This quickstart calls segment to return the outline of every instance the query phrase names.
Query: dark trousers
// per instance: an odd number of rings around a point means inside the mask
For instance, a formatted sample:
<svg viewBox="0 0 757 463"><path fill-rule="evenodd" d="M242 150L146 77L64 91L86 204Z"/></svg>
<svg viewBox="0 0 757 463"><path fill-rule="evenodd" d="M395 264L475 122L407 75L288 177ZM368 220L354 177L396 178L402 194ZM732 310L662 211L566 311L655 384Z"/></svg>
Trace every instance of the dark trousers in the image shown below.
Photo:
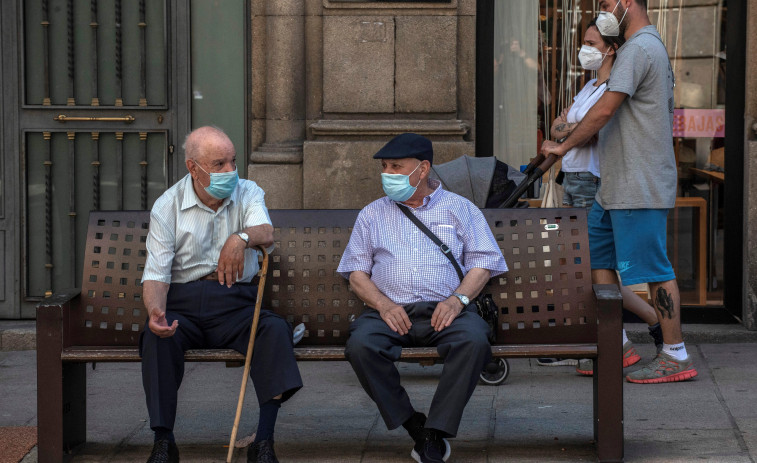
<svg viewBox="0 0 757 463"><path fill-rule="evenodd" d="M463 410L474 390L482 370L491 357L491 348L487 338L489 327L476 312L473 305L468 306L448 327L439 332L433 330L430 321L437 302L423 302L407 305L405 309L413 325L406 336L393 332L374 309L368 309L351 324L345 354L364 389L377 405L383 419L390 430L398 427L411 417L414 410L405 389L400 385L400 376L394 362L400 359L402 347L433 346L444 360L443 370L429 410L426 426L443 432L449 437L454 437L457 433Z"/></svg>
<svg viewBox="0 0 757 463"><path fill-rule="evenodd" d="M160 338L150 331L147 324L140 339L143 381L151 428L162 427L173 430L177 406L177 395L184 373L184 351L195 348L230 348L246 355L249 339L257 288L249 285L234 285L230 288L221 285L216 281L197 281L184 284L171 284L167 298L166 320L169 325L178 319L178 328L172 337ZM253 351L250 375L260 405L281 393L285 401L303 386L293 351L292 328L286 320L268 310L261 310Z"/></svg>

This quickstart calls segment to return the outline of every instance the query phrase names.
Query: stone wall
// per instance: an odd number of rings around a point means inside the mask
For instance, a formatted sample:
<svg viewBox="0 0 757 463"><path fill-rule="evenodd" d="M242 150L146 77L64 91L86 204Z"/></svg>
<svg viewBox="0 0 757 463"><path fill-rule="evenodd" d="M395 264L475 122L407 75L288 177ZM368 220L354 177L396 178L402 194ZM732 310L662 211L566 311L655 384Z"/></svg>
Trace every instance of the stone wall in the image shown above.
<svg viewBox="0 0 757 463"><path fill-rule="evenodd" d="M252 0L252 89L253 132L249 176L267 191L267 205L272 208L359 208L381 196L378 162L371 157L384 143L399 133L411 131L428 136L434 144L436 163L445 162L463 154L474 155L473 134L475 104L475 0L451 0L447 2L375 2L352 0Z"/></svg>

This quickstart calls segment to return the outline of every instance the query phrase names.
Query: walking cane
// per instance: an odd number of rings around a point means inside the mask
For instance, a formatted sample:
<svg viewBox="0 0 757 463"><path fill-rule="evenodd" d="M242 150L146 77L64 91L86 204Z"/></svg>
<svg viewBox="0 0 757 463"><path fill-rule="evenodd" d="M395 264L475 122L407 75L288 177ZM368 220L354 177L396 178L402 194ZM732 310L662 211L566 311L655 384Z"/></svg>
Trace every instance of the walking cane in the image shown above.
<svg viewBox="0 0 757 463"><path fill-rule="evenodd" d="M251 360L258 322L267 272L268 262L268 255L264 246L256 246L263 257L261 269L259 273L260 277L257 294L249 342L245 360L244 372L238 402L236 413L230 440L229 449L226 462L231 463L243 405L247 382L249 376Z"/></svg>

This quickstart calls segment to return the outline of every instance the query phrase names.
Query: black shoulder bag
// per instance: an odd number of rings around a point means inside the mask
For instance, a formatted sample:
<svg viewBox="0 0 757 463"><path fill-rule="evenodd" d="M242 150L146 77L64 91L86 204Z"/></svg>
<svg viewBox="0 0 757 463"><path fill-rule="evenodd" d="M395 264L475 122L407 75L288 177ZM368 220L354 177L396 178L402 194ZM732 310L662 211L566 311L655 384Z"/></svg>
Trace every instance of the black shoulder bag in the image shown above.
<svg viewBox="0 0 757 463"><path fill-rule="evenodd" d="M498 321L498 308L490 295L481 293L472 301L476 306L477 312L481 317L490 327L488 339L493 344L496 340ZM464 276L461 268L448 246L444 243L413 214L408 208L397 203L400 209L417 227L433 241L452 264L456 271L461 282Z"/></svg>

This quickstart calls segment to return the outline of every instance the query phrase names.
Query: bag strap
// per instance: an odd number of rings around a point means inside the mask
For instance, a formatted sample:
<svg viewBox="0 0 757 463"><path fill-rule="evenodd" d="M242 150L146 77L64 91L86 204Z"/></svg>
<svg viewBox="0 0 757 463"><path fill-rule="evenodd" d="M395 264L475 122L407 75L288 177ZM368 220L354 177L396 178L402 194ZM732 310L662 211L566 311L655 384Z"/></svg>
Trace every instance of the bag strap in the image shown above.
<svg viewBox="0 0 757 463"><path fill-rule="evenodd" d="M456 260L448 246L445 244L431 231L406 207L398 203L396 203L399 208L413 223L437 245L450 262L451 262L455 269L461 282L463 281L464 275L460 266Z"/></svg>

